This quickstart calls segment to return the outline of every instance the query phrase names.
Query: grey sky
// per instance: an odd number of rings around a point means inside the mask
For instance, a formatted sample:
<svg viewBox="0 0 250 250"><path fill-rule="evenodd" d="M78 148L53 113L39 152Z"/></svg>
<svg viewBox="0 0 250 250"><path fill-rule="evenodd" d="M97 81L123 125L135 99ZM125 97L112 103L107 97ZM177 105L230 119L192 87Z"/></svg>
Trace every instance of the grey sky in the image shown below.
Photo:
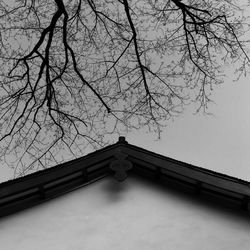
<svg viewBox="0 0 250 250"><path fill-rule="evenodd" d="M194 110L190 107L179 117L169 124L167 128L163 131L161 139L157 141L157 135L146 133L143 130L126 135L127 141L130 143L169 157L173 158L199 166L210 169L244 179L250 181L250 155L249 151L250 147L250 105L249 101L250 85L250 75L247 78L243 77L237 82L233 82L232 79L225 79L225 83L214 89L213 96L213 100L217 103L210 106L209 110L214 116L205 116L201 114L193 115ZM12 171L2 166L0 169L0 180L4 181L12 176Z"/></svg>
<svg viewBox="0 0 250 250"><path fill-rule="evenodd" d="M234 82L230 79L226 79L224 84L215 89L213 93L213 98L216 104L211 106L209 110L214 116L205 116L201 114L193 115L191 110L189 110L170 124L162 134L161 140L155 141L156 136L143 133L136 133L127 137L128 142L167 156L202 167L211 169L243 179L250 180L250 155L249 151L250 147L250 105L249 101L250 83L250 75L249 77L240 79L238 82Z"/></svg>

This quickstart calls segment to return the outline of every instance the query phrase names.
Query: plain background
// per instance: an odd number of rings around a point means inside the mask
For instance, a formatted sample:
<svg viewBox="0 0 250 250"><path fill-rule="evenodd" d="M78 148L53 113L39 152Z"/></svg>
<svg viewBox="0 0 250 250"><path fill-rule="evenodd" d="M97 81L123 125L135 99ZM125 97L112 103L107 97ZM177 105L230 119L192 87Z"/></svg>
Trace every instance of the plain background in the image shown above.
<svg viewBox="0 0 250 250"><path fill-rule="evenodd" d="M216 207L206 200L200 201L189 195L177 193L169 188L129 176L126 181L119 183L112 179L107 178L32 208L1 219L0 224L0 240L2 249L7 250L101 250L128 250L132 249L141 250L164 250L168 249L173 250L233 250L237 249L248 250L250 243L250 224L249 215L241 215L239 211Z"/></svg>

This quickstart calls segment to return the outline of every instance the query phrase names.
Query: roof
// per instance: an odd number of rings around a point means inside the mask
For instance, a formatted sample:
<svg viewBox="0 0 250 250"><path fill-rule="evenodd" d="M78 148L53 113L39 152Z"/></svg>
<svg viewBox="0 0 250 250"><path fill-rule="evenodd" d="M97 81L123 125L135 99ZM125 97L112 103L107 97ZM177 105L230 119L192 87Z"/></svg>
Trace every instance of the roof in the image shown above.
<svg viewBox="0 0 250 250"><path fill-rule="evenodd" d="M246 181L213 171L195 166L160 155L128 143L124 137L119 137L118 142L82 157L56 166L48 169L39 171L20 178L8 181L0 184L0 216L4 216L10 214L28 207L36 205L75 189L83 187L107 176L113 175L119 181L124 181L128 175L139 175L156 181L163 184L171 185L175 188L201 196L211 197L215 198L216 202L222 201L228 204L232 204L245 210L249 210L250 183Z"/></svg>

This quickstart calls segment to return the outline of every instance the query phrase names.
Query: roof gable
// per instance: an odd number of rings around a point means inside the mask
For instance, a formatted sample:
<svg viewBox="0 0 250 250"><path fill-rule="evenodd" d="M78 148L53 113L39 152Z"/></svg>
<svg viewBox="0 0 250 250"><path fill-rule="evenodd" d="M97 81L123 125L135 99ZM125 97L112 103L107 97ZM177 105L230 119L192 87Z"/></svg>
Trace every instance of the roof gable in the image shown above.
<svg viewBox="0 0 250 250"><path fill-rule="evenodd" d="M14 212L40 203L57 196L92 183L109 175L113 175L120 181L126 180L127 174L135 174L155 179L159 182L172 183L179 187L180 186L197 194L209 194L219 198L223 198L230 203L234 203L248 211L248 206L250 194L250 187L249 182L245 181L226 175L178 161L149 151L127 143L124 137L120 137L118 142L114 144L80 158L67 162L51 168L44 170L13 180L0 184L0 217Z"/></svg>

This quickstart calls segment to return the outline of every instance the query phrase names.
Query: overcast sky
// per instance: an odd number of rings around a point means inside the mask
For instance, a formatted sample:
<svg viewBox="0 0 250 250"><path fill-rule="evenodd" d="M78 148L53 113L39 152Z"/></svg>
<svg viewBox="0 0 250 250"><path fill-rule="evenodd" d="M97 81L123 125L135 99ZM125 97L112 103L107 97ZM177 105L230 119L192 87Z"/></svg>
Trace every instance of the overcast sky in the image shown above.
<svg viewBox="0 0 250 250"><path fill-rule="evenodd" d="M141 131L126 135L126 139L130 143L172 158L193 164L202 167L214 170L250 181L250 110L250 100L249 96L250 90L250 76L241 78L238 82L233 82L231 76L221 85L214 89L213 96L213 100L217 103L209 107L209 110L214 116L205 116L201 114L194 115L194 110L190 107L179 117L169 124L167 128L163 131L161 139L157 141L157 135L153 134L148 134ZM12 171L2 166L0 169L1 181L5 181L13 175Z"/></svg>
<svg viewBox="0 0 250 250"><path fill-rule="evenodd" d="M247 78L244 77L237 82L233 82L230 78L225 80L224 84L213 90L213 100L217 103L211 106L209 110L214 116L205 116L201 114L193 115L193 111L188 110L173 122L171 122L162 135L161 140L155 142L156 136L143 133L139 133L127 136L128 142L167 156L202 167L211 169L243 179L250 181L250 101L249 97L250 89L250 76Z"/></svg>

